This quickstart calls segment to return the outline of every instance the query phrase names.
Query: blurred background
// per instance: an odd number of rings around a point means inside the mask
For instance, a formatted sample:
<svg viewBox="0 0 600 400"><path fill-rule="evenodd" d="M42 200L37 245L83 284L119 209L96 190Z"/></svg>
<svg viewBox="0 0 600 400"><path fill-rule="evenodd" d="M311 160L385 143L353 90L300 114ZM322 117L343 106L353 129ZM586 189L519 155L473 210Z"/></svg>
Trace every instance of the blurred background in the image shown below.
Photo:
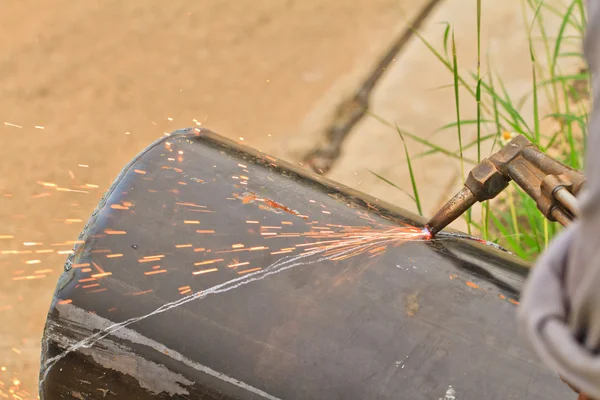
<svg viewBox="0 0 600 400"><path fill-rule="evenodd" d="M462 124L462 144L479 142L465 149L465 157L477 158L477 146L487 155L497 140L482 140L482 133L498 140L505 131L517 131L536 124L509 123L512 105L525 122L538 117L540 129L548 132L565 131L565 122L540 116L558 114L563 105L585 101L586 78L580 53L584 20L579 1L542 3L521 0L489 1L482 3L478 30L477 0L202 0L196 1L116 0L3 0L0 15L0 271L0 398L35 399L41 336L50 300L65 260L94 207L124 165L154 140L176 129L199 125L272 155L322 173L345 184L405 208L430 216L462 183L456 120ZM501 94L503 111L477 117L477 103L471 93L479 77L488 86L483 103L491 106L496 92L488 87L493 76ZM568 98L566 90L552 92L552 82L567 82L570 88L579 84L581 99ZM413 158L413 175L408 170L403 145L395 126L410 134L405 143ZM464 76L458 108L454 89L459 75ZM457 49L457 64L452 63L452 35ZM419 197L411 190L411 177L418 181ZM336 126L344 126L340 135L327 134ZM470 228L465 221L458 221L457 228ZM539 57L532 62L530 47ZM576 110L585 114L585 104ZM358 110L359 119L349 118Z"/></svg>

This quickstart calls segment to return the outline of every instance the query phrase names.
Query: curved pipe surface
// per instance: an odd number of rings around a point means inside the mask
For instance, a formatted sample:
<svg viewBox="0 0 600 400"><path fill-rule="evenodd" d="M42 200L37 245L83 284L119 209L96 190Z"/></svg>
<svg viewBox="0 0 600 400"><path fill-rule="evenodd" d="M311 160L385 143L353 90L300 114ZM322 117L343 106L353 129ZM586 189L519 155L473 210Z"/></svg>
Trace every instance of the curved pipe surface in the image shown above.
<svg viewBox="0 0 600 400"><path fill-rule="evenodd" d="M45 328L40 379L40 398L131 399L487 399L566 399L570 390L537 360L515 328L515 308L529 265L509 254L486 244L444 232L429 241L421 217L237 144L203 129L179 131L154 143L124 169L90 219L60 279Z"/></svg>

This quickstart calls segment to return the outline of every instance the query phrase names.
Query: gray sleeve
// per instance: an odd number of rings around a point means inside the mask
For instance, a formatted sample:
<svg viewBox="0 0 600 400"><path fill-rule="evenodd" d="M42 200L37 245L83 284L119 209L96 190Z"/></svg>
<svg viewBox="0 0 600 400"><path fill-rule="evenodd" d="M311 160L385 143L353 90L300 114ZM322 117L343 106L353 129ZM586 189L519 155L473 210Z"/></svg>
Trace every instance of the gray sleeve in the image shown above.
<svg viewBox="0 0 600 400"><path fill-rule="evenodd" d="M600 103L600 89L598 82L600 67L600 0L588 0L588 24L585 41L585 53L592 76L592 96L595 101L590 116L588 130L588 144L585 171L587 180L585 191L580 197L581 213L578 221L561 233L550 245L546 252L539 259L525 286L519 309L519 320L533 346L542 359L568 382L593 398L600 399Z"/></svg>

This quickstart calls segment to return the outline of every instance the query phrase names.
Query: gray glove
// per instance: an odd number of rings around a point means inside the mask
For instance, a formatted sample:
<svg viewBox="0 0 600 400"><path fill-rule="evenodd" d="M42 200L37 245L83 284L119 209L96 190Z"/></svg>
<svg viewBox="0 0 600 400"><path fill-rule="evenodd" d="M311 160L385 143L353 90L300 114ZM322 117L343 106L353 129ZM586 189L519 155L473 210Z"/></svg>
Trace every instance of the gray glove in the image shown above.
<svg viewBox="0 0 600 400"><path fill-rule="evenodd" d="M550 245L545 254L540 257L524 289L519 310L519 319L536 351L547 364L562 376L564 380L577 389L595 399L600 399L600 79L600 0L589 0L587 5L588 21L585 43L585 54L593 79L593 93L594 105L590 117L586 169L586 191L580 199L580 214L578 221L561 233Z"/></svg>
<svg viewBox="0 0 600 400"><path fill-rule="evenodd" d="M569 254L574 254L580 246L576 245L576 239L582 235L582 227L577 222L565 230L552 242L545 254L542 255L529 278L522 296L519 311L519 319L536 351L544 361L574 387L594 398L600 399L600 358L598 354L600 338L600 265L583 264L584 268L570 267L582 257L573 256L569 260ZM600 247L595 246L596 257L600 256Z"/></svg>

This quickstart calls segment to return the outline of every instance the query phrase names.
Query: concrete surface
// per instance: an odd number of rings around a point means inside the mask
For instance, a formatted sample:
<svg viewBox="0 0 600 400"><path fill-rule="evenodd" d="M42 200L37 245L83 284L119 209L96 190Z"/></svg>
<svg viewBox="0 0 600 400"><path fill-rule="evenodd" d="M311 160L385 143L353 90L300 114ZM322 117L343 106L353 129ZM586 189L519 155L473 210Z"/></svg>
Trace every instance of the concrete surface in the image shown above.
<svg viewBox="0 0 600 400"><path fill-rule="evenodd" d="M33 0L7 0L0 15L0 236L0 266L5 277L0 282L0 394L8 394L11 387L20 398L35 398L40 338L51 294L68 252L91 211L123 165L159 135L198 122L215 131L292 161L299 161L319 140L335 106L358 86L375 60L425 3L417 0L369 0L241 1L232 2L171 0L168 7L158 0L99 1L46 0L43 5ZM383 78L372 98L373 111L413 132L428 137L437 127L453 120L452 92L438 88L451 83L450 76L417 40L412 39ZM342 157L329 175L333 178L410 209L412 205L406 197L369 176L367 167L408 188L401 144L393 131L365 118L345 142ZM512 0L485 6L486 33L499 70L511 88L519 90L530 85L530 69L525 46L519 2ZM466 0L444 0L423 30L429 38L440 38L440 20L458 23L457 39L462 66L473 68L474 3ZM429 158L417 164L419 179L427 185L423 195L428 212L452 184L456 186L456 166ZM436 136L441 144L455 148L455 135L450 130ZM409 142L411 153L421 150Z"/></svg>

